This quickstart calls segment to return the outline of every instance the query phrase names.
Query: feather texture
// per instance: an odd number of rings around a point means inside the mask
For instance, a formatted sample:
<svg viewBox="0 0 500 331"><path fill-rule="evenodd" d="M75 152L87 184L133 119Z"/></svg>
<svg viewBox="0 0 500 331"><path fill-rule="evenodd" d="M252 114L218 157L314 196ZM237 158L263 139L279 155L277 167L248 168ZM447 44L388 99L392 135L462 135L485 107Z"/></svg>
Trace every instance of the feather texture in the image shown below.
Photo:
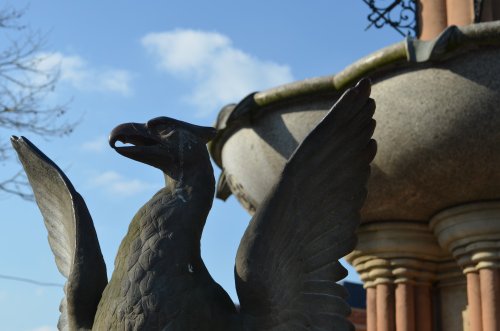
<svg viewBox="0 0 500 331"><path fill-rule="evenodd" d="M61 314L58 325L59 330L74 330L91 329L96 309L103 290L107 283L106 269L97 239L92 219L83 199L62 171L46 156L26 138L11 137L11 141L24 168L34 193L36 201L43 216L45 225L48 231L48 240L55 257L56 264L60 272L67 280L64 287L65 296L62 300L60 307Z"/></svg>
<svg viewBox="0 0 500 331"><path fill-rule="evenodd" d="M107 287L106 270L91 217L83 199L60 169L26 138L12 137L12 143L25 169L47 229L49 242L59 270L67 279L64 289L65 295L60 305L61 315L58 326L60 330L120 329L129 330L294 330L349 330L353 327L346 318L350 312L345 289L336 282L346 276L346 271L337 261L352 250L356 243L355 231L360 219L359 212L366 196L366 184L369 174L369 165L375 154L376 146L372 138L375 123L372 117L376 105L369 97L371 84L365 80L344 94L325 117L294 152L273 190L257 211L242 239L237 255L235 271L237 290L242 310L239 315L229 297L210 276L201 259L199 243L214 191L213 174L205 144L214 133L214 129L197 127L167 118L154 119L143 125L135 123L123 124L113 130L111 144L120 154L162 169L170 185L156 194L136 215L119 250L112 279ZM179 138L170 133L165 135L166 142L156 140L150 131L161 126L177 128ZM116 148L115 141L124 139L136 146L130 148ZM193 140L193 133L201 134L198 140ZM187 142L190 148L184 149L182 142ZM185 164L186 159L197 166Z"/></svg>
<svg viewBox="0 0 500 331"><path fill-rule="evenodd" d="M353 326L346 320L351 310L345 300L346 291L335 283L346 276L346 271L337 261L355 248L356 240L355 230L360 220L359 212L366 197L366 185L369 174L369 164L376 153L376 143L371 139L375 125L372 117L376 106L370 96L370 81L364 80L344 94L325 117L300 145L288 161L280 178L268 197L258 209L244 235L238 250L235 269L237 290L245 323L255 330L350 330Z"/></svg>

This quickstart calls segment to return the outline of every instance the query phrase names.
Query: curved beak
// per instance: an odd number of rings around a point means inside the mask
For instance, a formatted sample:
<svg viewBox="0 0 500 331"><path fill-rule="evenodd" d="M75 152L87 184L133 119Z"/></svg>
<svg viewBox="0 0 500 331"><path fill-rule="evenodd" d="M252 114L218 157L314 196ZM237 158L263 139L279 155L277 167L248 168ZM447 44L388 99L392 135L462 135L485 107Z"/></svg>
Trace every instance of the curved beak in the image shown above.
<svg viewBox="0 0 500 331"><path fill-rule="evenodd" d="M158 167L160 159L159 152L160 142L150 132L145 124L139 123L125 123L114 128L111 132L109 138L109 143L111 147L120 154L131 159ZM115 146L118 141L122 142L124 146Z"/></svg>
<svg viewBox="0 0 500 331"><path fill-rule="evenodd" d="M116 150L123 148L116 146L116 142L119 141L125 144L132 144L136 146L142 146L155 144L158 142L152 138L148 129L145 124L139 123L126 123L119 125L112 130L109 137L109 142L110 146Z"/></svg>

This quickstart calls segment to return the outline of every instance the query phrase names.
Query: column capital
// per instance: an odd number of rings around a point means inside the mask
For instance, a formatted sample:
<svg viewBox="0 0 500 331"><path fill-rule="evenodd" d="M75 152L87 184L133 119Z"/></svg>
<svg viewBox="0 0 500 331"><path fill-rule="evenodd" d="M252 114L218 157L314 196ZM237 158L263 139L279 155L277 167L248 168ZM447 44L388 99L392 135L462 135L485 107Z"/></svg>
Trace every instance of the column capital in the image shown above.
<svg viewBox="0 0 500 331"><path fill-rule="evenodd" d="M399 221L385 221L362 224L358 230L358 244L355 250L346 257L347 261L355 267L367 288L383 283L428 283L434 280L437 267L437 262L447 258L447 254L440 248L433 234L429 229L427 224L423 222Z"/></svg>
<svg viewBox="0 0 500 331"><path fill-rule="evenodd" d="M464 269L464 273L475 272L483 268L496 269L500 269L500 201L488 201L462 205L445 210L435 215L430 222L430 227L434 232L440 244L444 249L452 254L460 266Z"/></svg>

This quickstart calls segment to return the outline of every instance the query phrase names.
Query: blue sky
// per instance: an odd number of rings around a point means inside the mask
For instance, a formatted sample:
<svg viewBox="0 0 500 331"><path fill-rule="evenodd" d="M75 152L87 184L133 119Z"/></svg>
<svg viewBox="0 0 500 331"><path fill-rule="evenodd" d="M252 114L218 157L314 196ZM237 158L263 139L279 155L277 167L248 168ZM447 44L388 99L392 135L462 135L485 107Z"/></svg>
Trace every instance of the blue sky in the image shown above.
<svg viewBox="0 0 500 331"><path fill-rule="evenodd" d="M55 92L47 96L47 103L70 102L68 119L81 121L76 131L68 137L48 139L25 134L63 169L86 200L93 217L109 273L113 271L113 262L119 244L135 212L163 183L163 177L157 170L119 156L107 146L106 138L110 130L118 124L132 121L143 122L153 117L164 115L203 125L213 125L219 108L230 102L236 102L248 93L297 80L336 73L359 58L402 39L396 32L388 29L365 31L369 10L361 0L331 1L254 1L245 3L234 1L81 1L32 1L22 22L48 33L43 55L48 59L41 64L47 69L59 67L60 79ZM47 241L42 219L35 204L4 194L0 196L1 217L0 248L1 255L0 274L29 278L41 281L64 284L64 279L58 273ZM59 314L58 307L62 294L62 288L41 286L0 279L0 329L15 331L54 331ZM233 266L236 249L249 217L232 197L227 203L216 201L203 234L202 255L212 275L236 300L233 282ZM2 177L16 172L17 163L0 164ZM9 132L0 127L0 139L5 142L10 135L24 132ZM11 5L22 8L26 5L23 1L12 1ZM348 279L357 280L357 275L351 273Z"/></svg>

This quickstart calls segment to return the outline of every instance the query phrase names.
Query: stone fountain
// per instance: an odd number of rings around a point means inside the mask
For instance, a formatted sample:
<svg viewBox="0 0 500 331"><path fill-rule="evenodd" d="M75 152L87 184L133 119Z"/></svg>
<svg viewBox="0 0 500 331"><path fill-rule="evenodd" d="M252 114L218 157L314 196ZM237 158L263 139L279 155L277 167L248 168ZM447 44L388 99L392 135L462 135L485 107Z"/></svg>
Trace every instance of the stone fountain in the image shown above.
<svg viewBox="0 0 500 331"><path fill-rule="evenodd" d="M375 137L379 147L368 186L368 198L362 211L363 225L358 229L359 245L347 258L356 267L367 288L369 330L398 328L411 325L417 330L430 330L433 324L442 330L458 330L466 325L487 330L491 323L500 323L498 303L500 299L500 196L500 21L472 25L459 28L451 26L432 41L407 39L369 55L335 75L305 80L249 95L238 104L225 106L219 115L217 126L220 131L210 148L213 159L223 170L218 189L219 197L226 198L231 192L250 213L254 212L273 185L291 153L323 116L345 89L364 76L370 77L373 83L372 95L377 104ZM406 309L396 310L403 302Z"/></svg>

